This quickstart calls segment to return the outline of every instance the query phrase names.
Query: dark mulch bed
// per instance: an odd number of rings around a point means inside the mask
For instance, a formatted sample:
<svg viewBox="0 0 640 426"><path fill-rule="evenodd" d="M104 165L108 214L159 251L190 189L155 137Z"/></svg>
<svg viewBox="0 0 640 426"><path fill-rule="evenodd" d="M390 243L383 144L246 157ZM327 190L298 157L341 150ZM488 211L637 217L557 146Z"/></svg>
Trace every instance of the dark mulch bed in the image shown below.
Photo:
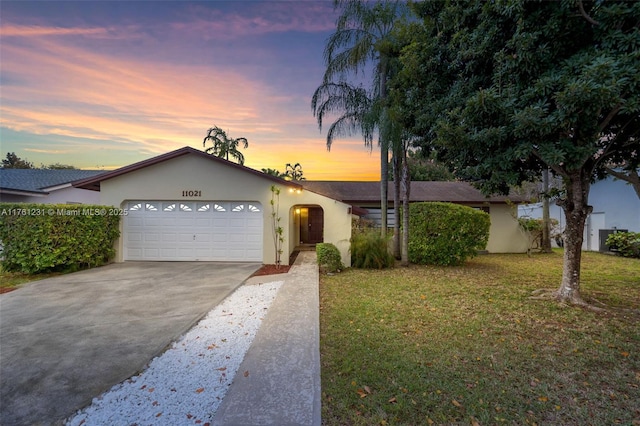
<svg viewBox="0 0 640 426"><path fill-rule="evenodd" d="M274 275L277 274L289 273L288 272L295 261L298 255L299 251L294 251L291 255L289 261L289 265L282 265L278 266L274 264L268 264L264 265L257 271L250 276Z"/></svg>
<svg viewBox="0 0 640 426"><path fill-rule="evenodd" d="M290 270L290 265L281 265L278 267L274 264L268 264L261 267L261 268L251 275L252 276L272 275L286 273Z"/></svg>

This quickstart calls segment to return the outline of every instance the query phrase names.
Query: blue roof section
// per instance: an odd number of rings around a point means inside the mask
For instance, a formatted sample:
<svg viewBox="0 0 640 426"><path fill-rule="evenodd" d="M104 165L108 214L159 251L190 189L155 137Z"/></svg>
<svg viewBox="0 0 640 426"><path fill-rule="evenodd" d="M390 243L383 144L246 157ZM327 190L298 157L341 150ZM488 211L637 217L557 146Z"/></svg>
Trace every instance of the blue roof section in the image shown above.
<svg viewBox="0 0 640 426"><path fill-rule="evenodd" d="M60 185L66 184L74 181L88 178L108 172L104 170L85 170L63 169L56 170L42 169L0 169L0 189L5 190L21 191L46 194L46 188L54 187Z"/></svg>

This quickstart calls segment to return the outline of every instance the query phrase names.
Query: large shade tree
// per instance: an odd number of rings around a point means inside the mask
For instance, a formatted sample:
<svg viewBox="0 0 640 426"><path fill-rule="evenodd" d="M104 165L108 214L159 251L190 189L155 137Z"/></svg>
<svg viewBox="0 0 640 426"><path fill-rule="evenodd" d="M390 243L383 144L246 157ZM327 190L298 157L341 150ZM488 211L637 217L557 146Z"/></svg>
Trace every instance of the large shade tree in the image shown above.
<svg viewBox="0 0 640 426"><path fill-rule="evenodd" d="M558 202L566 216L564 263L562 282L555 294L560 300L584 305L580 292L580 266L584 224L592 208L588 200L591 182L604 176L608 165L623 163L632 170L637 170L640 150L640 2L614 1L542 1L506 0L501 2L457 1L415 3L415 11L423 20L404 29L407 43L403 53L403 71L393 85L395 100L404 113L404 120L420 135L425 148L434 150L454 168L458 176L473 181L486 193L507 193L509 187L538 177L546 167L563 182Z"/></svg>
<svg viewBox="0 0 640 426"><path fill-rule="evenodd" d="M205 149L205 152L229 160L230 157L235 158L240 165L244 165L244 155L238 150L241 144L245 149L248 147L248 143L247 139L243 137L239 138L230 138L224 130L223 130L217 126L209 129L203 141L203 146L206 146L207 142L211 142L212 146Z"/></svg>
<svg viewBox="0 0 640 426"><path fill-rule="evenodd" d="M378 130L379 142L381 153L381 197L382 233L385 234L387 227L387 200L389 152L391 145L384 128L384 103L387 93L387 83L390 73L390 58L389 49L394 45L389 38L405 8L405 3L400 1L383 1L369 2L357 0L334 0L334 7L342 11L336 22L336 31L328 39L324 53L326 68L322 83L314 93L312 101L312 108L320 126L327 113L336 113L338 117L327 133L327 146L329 150L335 137L361 132L367 146L371 146L375 131ZM370 86L368 90L357 84L368 77ZM365 70L369 70L372 75L366 76Z"/></svg>

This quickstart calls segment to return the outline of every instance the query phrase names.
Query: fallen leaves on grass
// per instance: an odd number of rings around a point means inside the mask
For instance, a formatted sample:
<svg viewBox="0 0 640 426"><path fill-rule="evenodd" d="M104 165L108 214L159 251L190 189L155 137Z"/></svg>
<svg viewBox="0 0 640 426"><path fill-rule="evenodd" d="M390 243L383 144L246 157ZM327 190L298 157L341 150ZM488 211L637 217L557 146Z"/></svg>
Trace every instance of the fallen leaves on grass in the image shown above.
<svg viewBox="0 0 640 426"><path fill-rule="evenodd" d="M367 386L362 387L364 388L360 388L356 391L360 397L360 398L364 398L370 394L372 393L370 388Z"/></svg>

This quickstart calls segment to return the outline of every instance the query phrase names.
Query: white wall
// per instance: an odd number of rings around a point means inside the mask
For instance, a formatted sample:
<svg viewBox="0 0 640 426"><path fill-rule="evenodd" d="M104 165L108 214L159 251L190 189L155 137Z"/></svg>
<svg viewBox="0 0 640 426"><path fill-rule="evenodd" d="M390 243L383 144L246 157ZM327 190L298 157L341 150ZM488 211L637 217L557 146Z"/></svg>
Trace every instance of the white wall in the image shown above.
<svg viewBox="0 0 640 426"><path fill-rule="evenodd" d="M271 201L272 193L270 189L274 182L252 173L196 155L184 155L103 181L101 185L101 204L119 207L123 207L125 202L137 200L174 200L197 201L215 200L226 201L256 201L261 203L264 209L263 244L263 263L270 264L275 263L275 249L273 241L273 226L271 220ZM296 237L292 232L293 226L291 212L292 207L300 204L321 206L324 211L324 241L335 244L340 250L345 264L349 265L348 244L351 234L351 222L348 205L305 190L300 193L289 191L285 184L279 185L275 184L281 188L279 213L284 233L283 253L281 258L282 264L288 264L289 255L296 244ZM123 261L123 237L116 244L116 261ZM199 191L200 197L182 197L184 190Z"/></svg>
<svg viewBox="0 0 640 426"><path fill-rule="evenodd" d="M599 229L625 229L631 232L640 232L640 200L631 186L622 181L610 177L592 185L589 197L589 203L593 208L592 214L587 220L585 227L583 249L599 251L599 242L598 233ZM519 207L519 217L524 215L536 218L542 218L542 205L538 203ZM551 201L550 206L550 217L559 221L560 229L564 229L566 222L563 209Z"/></svg>

